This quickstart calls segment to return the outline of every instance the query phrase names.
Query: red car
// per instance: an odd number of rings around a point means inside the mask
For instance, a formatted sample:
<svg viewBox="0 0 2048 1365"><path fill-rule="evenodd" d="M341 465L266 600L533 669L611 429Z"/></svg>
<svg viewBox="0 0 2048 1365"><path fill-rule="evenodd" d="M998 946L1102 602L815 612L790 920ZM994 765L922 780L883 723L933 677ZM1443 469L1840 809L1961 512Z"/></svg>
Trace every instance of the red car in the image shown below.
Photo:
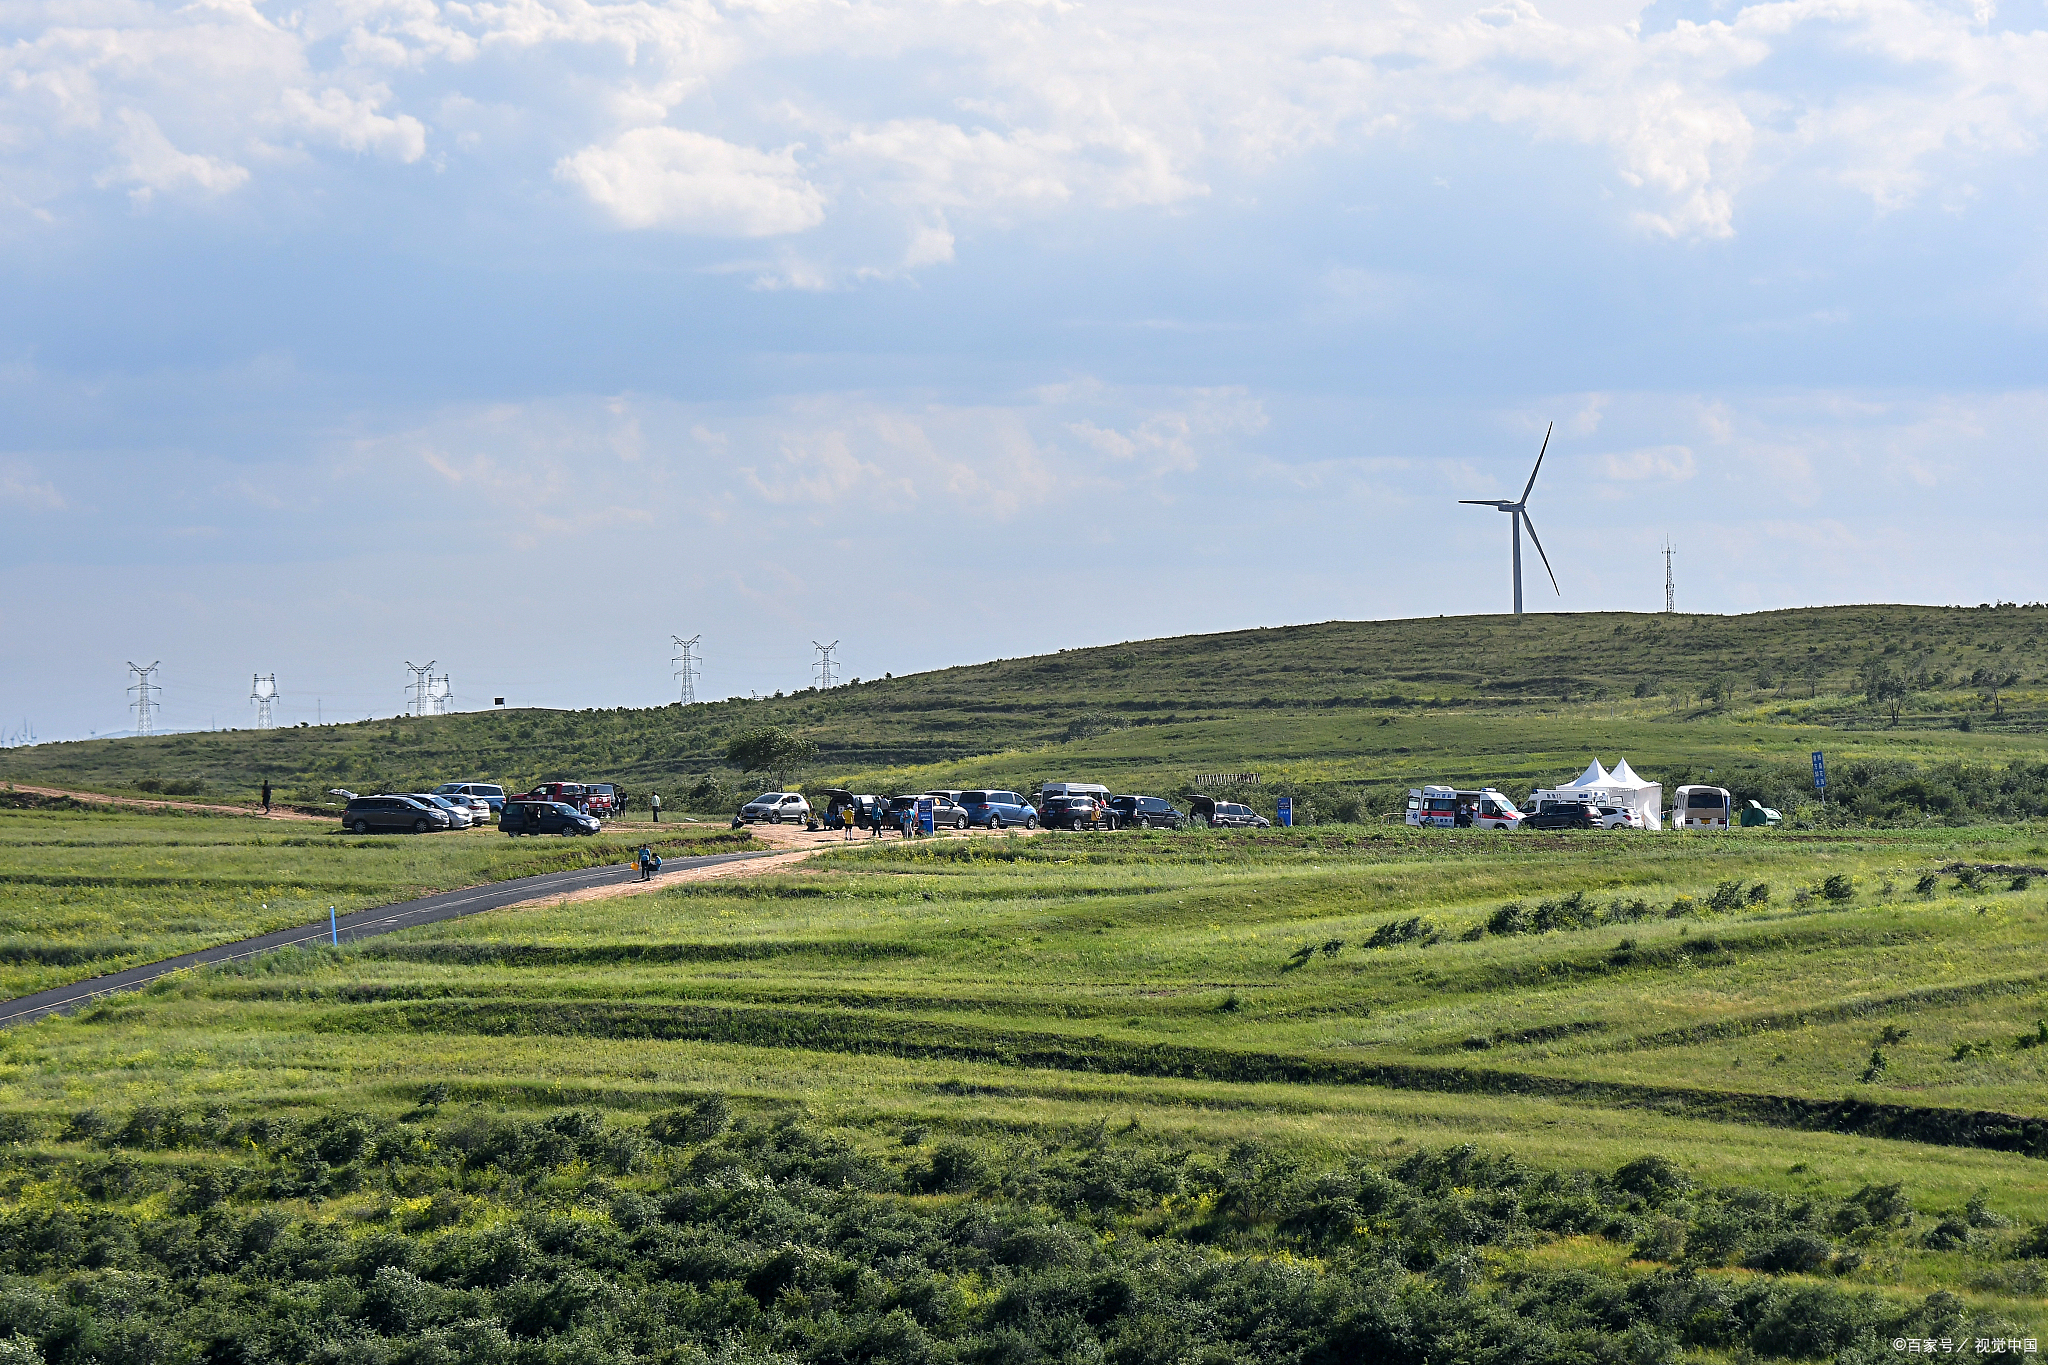
<svg viewBox="0 0 2048 1365"><path fill-rule="evenodd" d="M507 799L521 801L560 802L586 814L598 814L591 806L590 790L583 784L570 782L549 782L538 784L529 792Z"/></svg>

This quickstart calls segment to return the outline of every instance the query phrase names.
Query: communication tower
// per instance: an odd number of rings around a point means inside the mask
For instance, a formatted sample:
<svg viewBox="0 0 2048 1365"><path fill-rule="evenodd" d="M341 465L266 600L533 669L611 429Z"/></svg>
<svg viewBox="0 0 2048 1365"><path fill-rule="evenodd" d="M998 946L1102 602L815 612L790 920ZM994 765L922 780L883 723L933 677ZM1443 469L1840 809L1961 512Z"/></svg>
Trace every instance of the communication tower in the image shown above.
<svg viewBox="0 0 2048 1365"><path fill-rule="evenodd" d="M817 685L820 690L826 689L836 685L837 679L833 654L839 644L836 640L830 644L820 644L814 640L814 648L819 654L814 666L817 671Z"/></svg>
<svg viewBox="0 0 2048 1365"><path fill-rule="evenodd" d="M433 681L431 670L436 662L431 660L427 665L419 666L406 662L406 667L413 676L407 687L408 692L412 694L407 706L408 714L422 717L428 714L432 700L431 692Z"/></svg>
<svg viewBox="0 0 2048 1365"><path fill-rule="evenodd" d="M260 730L274 728L273 707L279 695L274 673L269 675L253 675L251 701L256 707L256 728Z"/></svg>
<svg viewBox="0 0 2048 1365"><path fill-rule="evenodd" d="M152 734L154 713L161 705L154 698L162 689L153 683L152 679L161 661L155 661L149 666L139 666L130 661L127 665L138 681L126 690L137 694L136 699L132 704L137 714L136 734L141 735Z"/></svg>
<svg viewBox="0 0 2048 1365"><path fill-rule="evenodd" d="M680 703L687 706L696 703L694 681L701 673L695 666L702 660L694 653L701 635L686 639L672 636L672 641L679 651L672 660L675 666L674 673L680 682Z"/></svg>
<svg viewBox="0 0 2048 1365"><path fill-rule="evenodd" d="M1675 613L1675 597L1672 564L1673 548L1667 538L1663 551L1665 562L1664 613Z"/></svg>

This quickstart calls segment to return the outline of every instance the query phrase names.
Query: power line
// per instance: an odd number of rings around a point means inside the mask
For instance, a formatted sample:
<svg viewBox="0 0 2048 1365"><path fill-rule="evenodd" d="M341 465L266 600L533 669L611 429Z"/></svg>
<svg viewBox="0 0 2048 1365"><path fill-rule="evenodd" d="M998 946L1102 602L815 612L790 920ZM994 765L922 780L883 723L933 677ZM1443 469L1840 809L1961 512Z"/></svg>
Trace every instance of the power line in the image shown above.
<svg viewBox="0 0 2048 1365"><path fill-rule="evenodd" d="M839 642L835 640L830 644L813 643L818 655L815 665L818 677L817 686L822 690L836 685L835 662L832 656Z"/></svg>
<svg viewBox="0 0 2048 1365"><path fill-rule="evenodd" d="M1672 566L1672 558L1674 551L1667 537L1663 552L1666 570L1664 594L1664 613L1675 613L1675 596Z"/></svg>
<svg viewBox="0 0 2048 1365"><path fill-rule="evenodd" d="M680 680L680 701L684 706L694 704L696 700L694 683L700 672L694 665L701 661L693 652L701 639L701 633L686 640L672 635L672 643L678 647L679 652L671 661L675 664L674 675Z"/></svg>
<svg viewBox="0 0 2048 1365"><path fill-rule="evenodd" d="M257 706L256 728L260 730L274 728L273 707L279 696L274 673L267 675L253 675L251 696L249 700Z"/></svg>
<svg viewBox="0 0 2048 1365"><path fill-rule="evenodd" d="M137 693L137 699L131 704L137 711L136 734L141 735L153 734L153 716L160 705L152 695L163 690L151 681L161 661L155 661L147 667L135 665L130 660L127 667L137 676L138 682L125 690Z"/></svg>
<svg viewBox="0 0 2048 1365"><path fill-rule="evenodd" d="M433 680L430 672L436 662L432 660L425 666L416 666L407 661L405 666L413 676L413 680L406 689L413 695L407 706L409 714L422 717L428 714L431 701L430 689Z"/></svg>

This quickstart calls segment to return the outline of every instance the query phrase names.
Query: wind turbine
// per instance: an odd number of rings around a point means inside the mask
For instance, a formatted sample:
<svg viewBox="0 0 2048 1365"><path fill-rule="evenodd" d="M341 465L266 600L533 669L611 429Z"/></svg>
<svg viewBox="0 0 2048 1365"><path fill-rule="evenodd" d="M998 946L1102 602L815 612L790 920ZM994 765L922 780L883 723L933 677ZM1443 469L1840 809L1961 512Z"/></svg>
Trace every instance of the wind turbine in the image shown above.
<svg viewBox="0 0 2048 1365"><path fill-rule="evenodd" d="M1554 590L1561 596L1555 577L1526 510L1526 504L1541 465L1554 422L1548 428L1536 463L1519 501L1497 500L1459 500L1462 505L1490 506L1510 515L1513 537L1514 612L1518 617L1523 611L1520 533L1524 524L1552 580Z"/></svg>

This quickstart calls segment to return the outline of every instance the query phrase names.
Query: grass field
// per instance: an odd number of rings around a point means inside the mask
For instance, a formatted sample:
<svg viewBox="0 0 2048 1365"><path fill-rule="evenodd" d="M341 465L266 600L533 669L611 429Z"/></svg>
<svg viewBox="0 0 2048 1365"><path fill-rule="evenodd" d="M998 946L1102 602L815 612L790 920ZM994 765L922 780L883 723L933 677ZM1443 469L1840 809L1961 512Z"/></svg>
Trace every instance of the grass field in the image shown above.
<svg viewBox="0 0 2048 1365"><path fill-rule="evenodd" d="M644 836L601 836L585 840L510 840L487 828L425 837L347 836L336 826L177 814L149 815L56 802L0 812L0 999L323 918L331 905L342 913L458 887L562 869L628 861ZM715 851L745 837L743 831L680 828L661 837L663 849Z"/></svg>
<svg viewBox="0 0 2048 1365"><path fill-rule="evenodd" d="M82 1015L0 1038L0 1160L0 1324L54 1359L611 1360L1893 1360L1893 1337L2038 1338L2048 1326L2048 966L2038 956L2048 901L2048 831L2017 825L1812 834L1510 836L1335 825L1296 832L1006 836L853 847L782 874L595 903L492 912L337 950L300 951L184 976ZM37 816L41 839L111 849L153 821ZM158 853L168 864L223 856L197 838ZM457 840L394 841L458 859ZM11 867L39 842L0 842Z"/></svg>
<svg viewBox="0 0 2048 1365"><path fill-rule="evenodd" d="M1392 809L1405 787L1427 781L1492 782L1515 794L1625 754L1637 770L1667 785L1706 777L1787 811L1812 802L1807 754L1828 751L1836 804L1806 816L1859 823L2048 815L2048 775L2041 772L2041 736L2048 725L2047 608L1871 606L1762 613L1749 616L1574 614L1329 623L1071 650L765 699L643 709L491 712L290 729L51 744L0 752L0 778L126 793L158 791L248 802L266 777L298 802L322 803L329 788L412 790L445 779L499 780L517 786L553 777L617 781L641 804L657 788L671 809L725 815L760 788L724 764L727 741L750 727L780 724L817 741L822 754L803 781L882 792L1074 779L1181 795L1207 774L1259 772L1260 787L1239 794L1267 807L1280 791L1323 820ZM1870 694L1871 670L1898 683L1898 715Z"/></svg>

